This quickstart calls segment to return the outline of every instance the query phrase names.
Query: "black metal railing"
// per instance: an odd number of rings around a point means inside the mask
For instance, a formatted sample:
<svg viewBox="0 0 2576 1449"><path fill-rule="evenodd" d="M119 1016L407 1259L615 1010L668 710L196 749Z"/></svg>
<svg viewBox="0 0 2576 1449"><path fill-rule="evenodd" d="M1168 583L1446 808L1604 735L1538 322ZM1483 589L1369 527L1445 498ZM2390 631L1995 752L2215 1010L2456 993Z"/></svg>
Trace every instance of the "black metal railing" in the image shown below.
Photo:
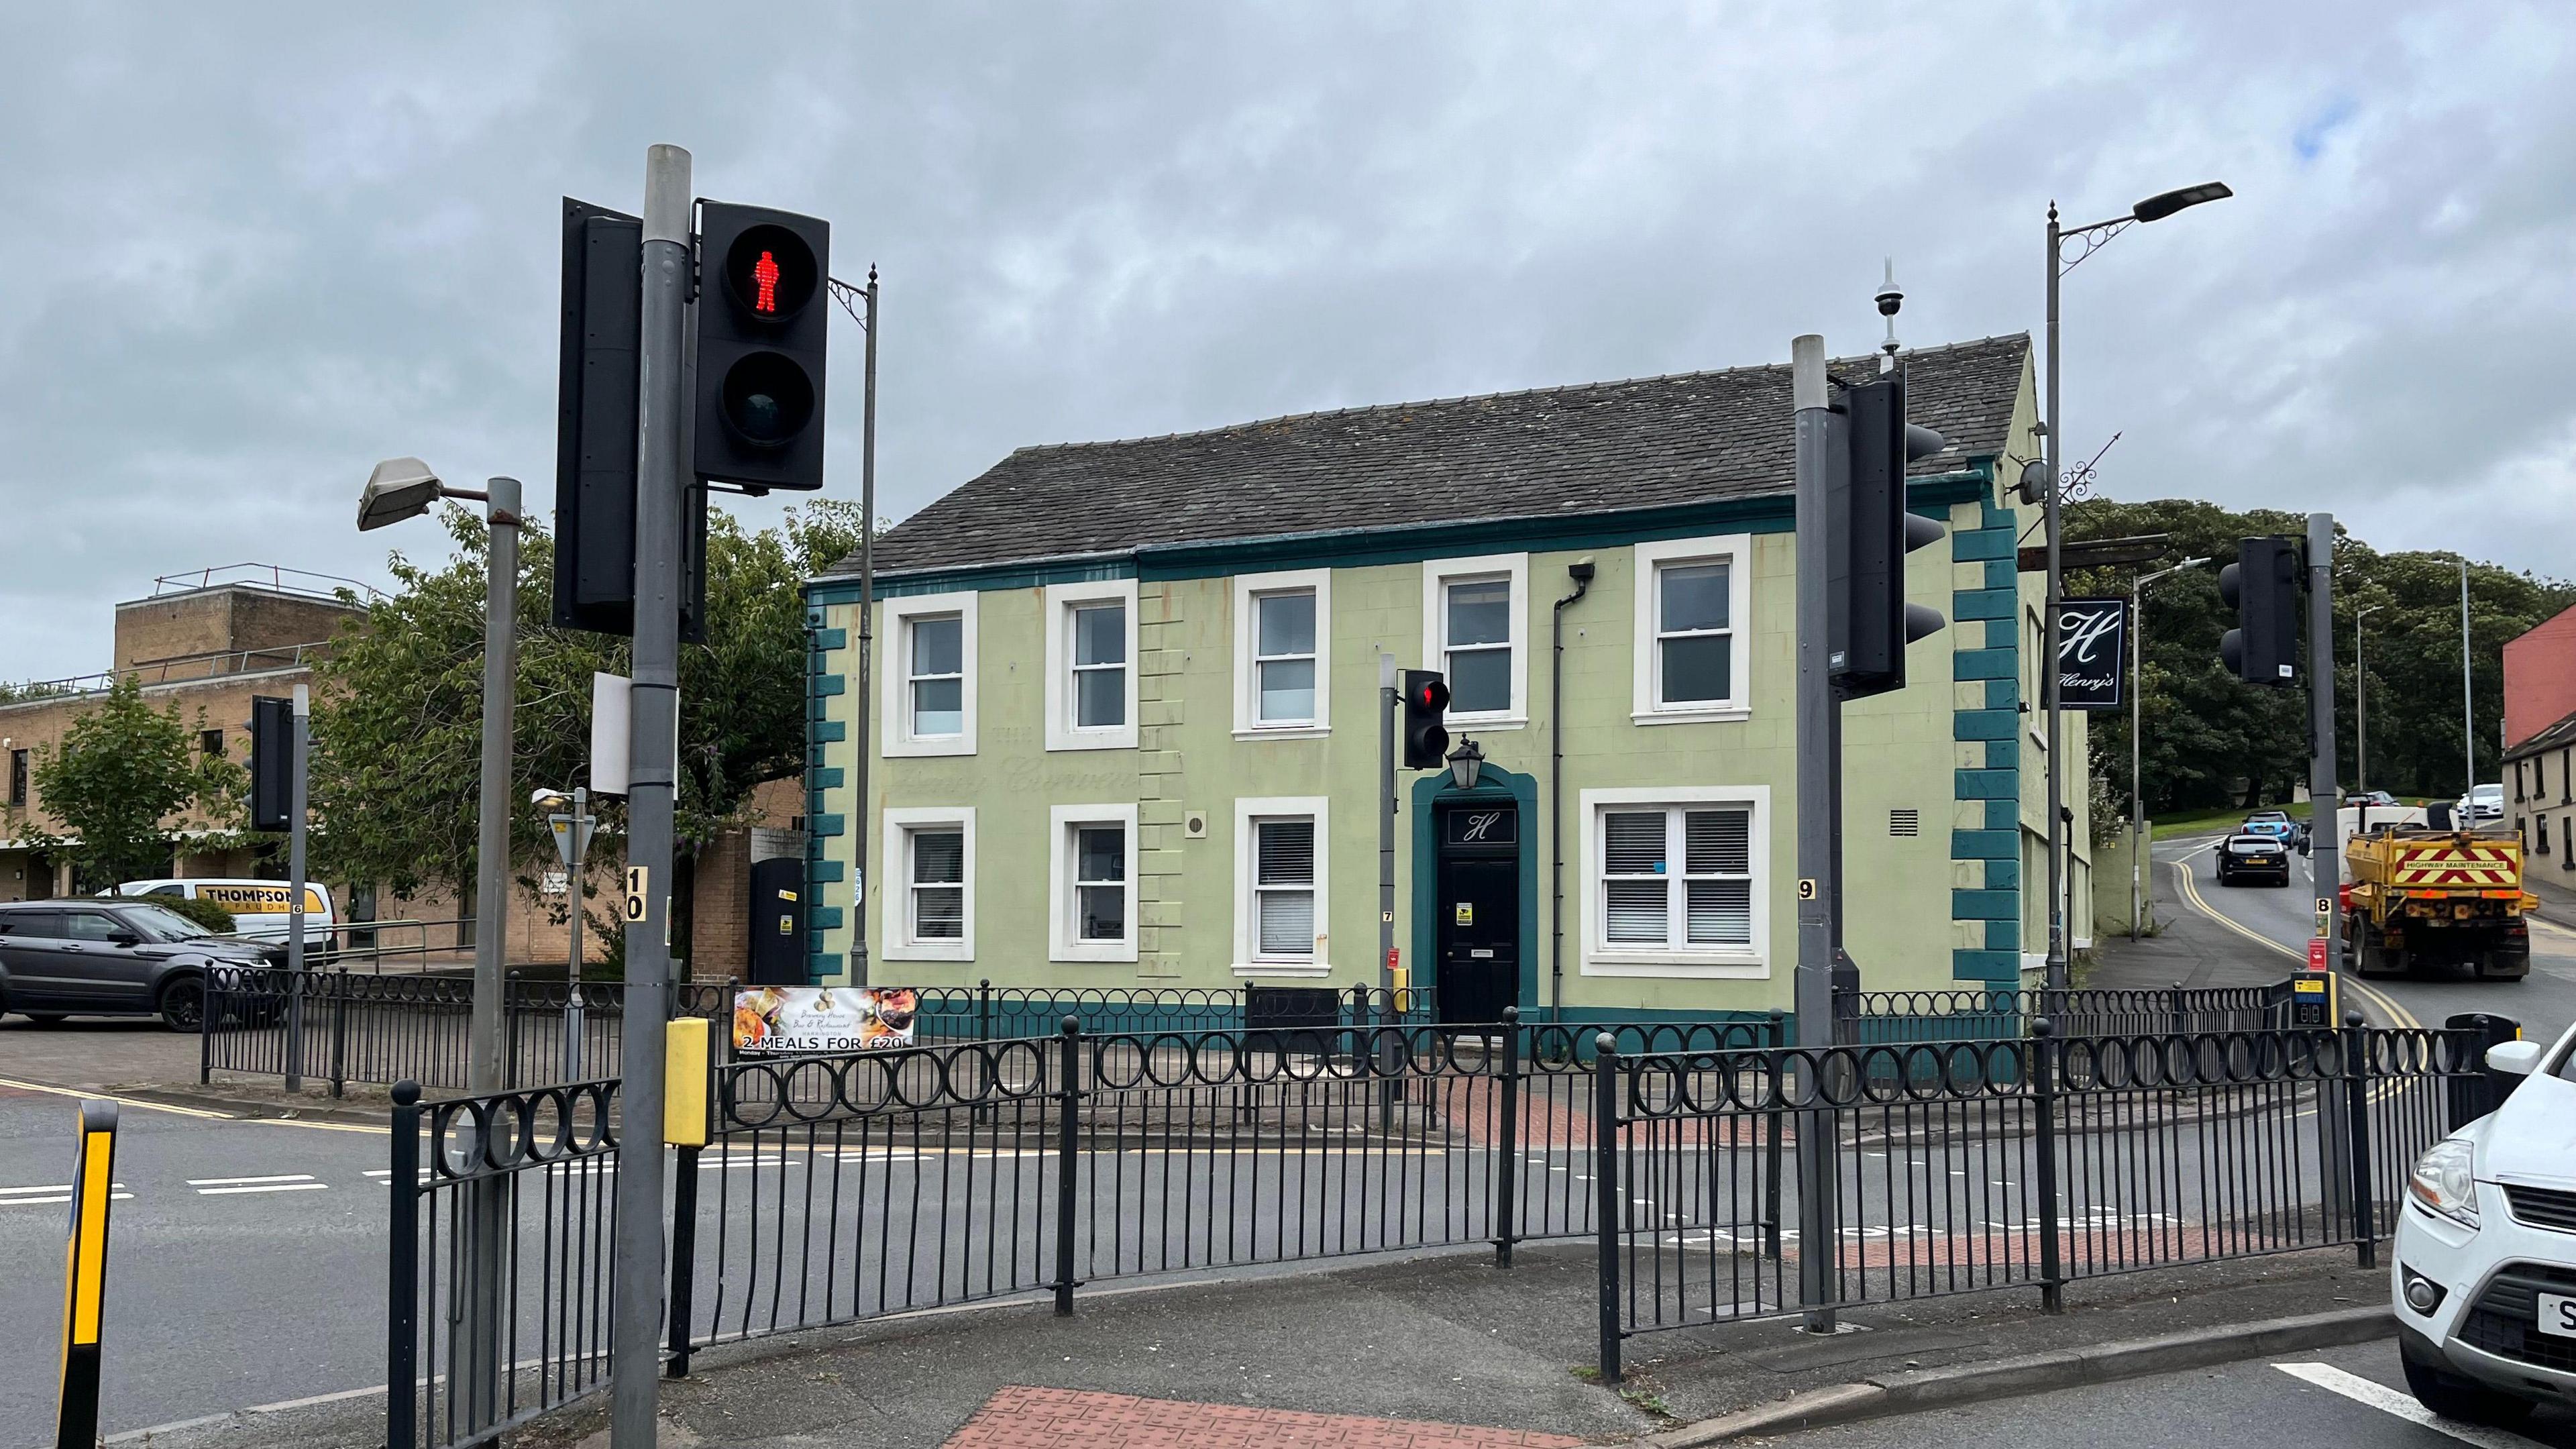
<svg viewBox="0 0 2576 1449"><path fill-rule="evenodd" d="M2115 989L1972 989L1860 992L1852 1000L1854 1026L1847 1039L1862 1046L1925 1042L1993 1040L2026 1037L2034 1020L2049 1018L2062 1038L2276 1029L2288 1025L2286 994L2274 987L2185 988L2178 985L2167 988Z"/></svg>
<svg viewBox="0 0 2576 1449"><path fill-rule="evenodd" d="M416 1083L395 1086L390 1174L387 1444L450 1446L488 1443L497 1433L608 1386L614 1249L618 1082L603 1080L422 1104Z"/></svg>
<svg viewBox="0 0 2576 1449"><path fill-rule="evenodd" d="M2407 1165L2453 1126L2453 1083L2482 1070L2470 1033L2365 1029L2354 1016L2344 1029L2063 1037L2042 1017L2024 1038L1885 1046L1631 1055L1601 1043L1592 1077L1603 1375L1617 1378L1622 1340L1639 1333L1787 1312L2017 1285L2037 1286L2054 1309L2066 1281L2190 1263L2353 1244L2367 1267L2393 1219ZM1757 1118L1786 1121L1791 1157L1811 1151L1820 1192L1806 1200L1791 1172L1783 1221L1780 1178L1744 1150L1741 1136Z"/></svg>
<svg viewBox="0 0 2576 1449"><path fill-rule="evenodd" d="M217 967L208 972L200 1082L220 1072L323 1081L338 1096L349 1082L388 1084L409 1080L429 1090L467 1090L473 983L469 977L382 976L339 970L290 971L273 967ZM625 984L524 979L514 973L505 981L503 1082L511 1087L617 1076L622 1070ZM683 982L672 985L673 1015L704 1017L718 1024L718 1047L730 1040L731 983Z"/></svg>
<svg viewBox="0 0 2576 1449"><path fill-rule="evenodd" d="M2361 1028L2063 1037L2043 1018L2018 1037L1798 1050L1778 1016L1711 1023L1298 1026L1248 1031L1091 1033L1072 1020L1047 1037L713 1064L708 1144L676 1152L665 1370L678 1375L702 1345L1019 1296L1070 1312L1085 1284L1400 1250L1489 1249L1507 1267L1518 1243L1588 1239L1599 1272L1602 1370L1616 1378L1623 1340L1660 1329L2010 1286L2036 1287L2054 1308L2066 1282L2145 1269L2342 1245L2368 1256L2389 1229L2408 1163L2461 1117L2459 1082L2480 1070L2474 1034ZM494 1302L511 1372L452 1387L455 1354L490 1344L407 1329L424 1347L395 1374L454 1433L588 1392L605 1374L597 1317L609 1240L588 1227L614 1166L600 1140L548 1125L580 1117L561 1105L612 1083L437 1103L427 1137L397 1117L395 1182L417 1181L411 1226L428 1315L453 1324L480 1302ZM508 1226L481 1236L474 1182L512 1182ZM501 1287L477 1290L475 1243L515 1244ZM495 1148L499 1161L456 1148L458 1141L571 1145ZM426 1170L420 1142L450 1145ZM396 1445L448 1443L427 1430Z"/></svg>
<svg viewBox="0 0 2576 1449"><path fill-rule="evenodd" d="M920 1045L1051 1037L1069 1016L1089 1035L1430 1024L1439 1020L1432 989L1371 987L1091 988L995 987L988 979L972 986L916 987L915 1036Z"/></svg>

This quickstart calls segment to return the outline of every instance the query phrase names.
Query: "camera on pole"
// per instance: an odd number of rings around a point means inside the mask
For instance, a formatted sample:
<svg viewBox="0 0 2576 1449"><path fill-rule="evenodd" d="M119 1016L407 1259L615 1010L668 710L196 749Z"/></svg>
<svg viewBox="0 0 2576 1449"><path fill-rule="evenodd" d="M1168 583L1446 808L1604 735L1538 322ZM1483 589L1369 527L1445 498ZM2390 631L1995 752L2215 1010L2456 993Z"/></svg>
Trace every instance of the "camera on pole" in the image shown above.
<svg viewBox="0 0 2576 1449"><path fill-rule="evenodd" d="M1443 719L1451 696L1443 674L1434 671L1405 670L1402 677L1401 764L1406 769L1438 769L1443 767L1451 739Z"/></svg>
<svg viewBox="0 0 2576 1449"><path fill-rule="evenodd" d="M823 487L825 363L828 322L829 224L818 218L729 203L700 203L694 391L694 473L703 480L737 485L755 493L774 488L814 491Z"/></svg>
<svg viewBox="0 0 2576 1449"><path fill-rule="evenodd" d="M2219 647L2224 666L2247 683L2270 687L2288 687L2297 682L2299 571L2298 547L2288 538L2274 536L2241 539L2238 561L2223 568L2218 579L2223 601L2237 611L2238 627L2226 632Z"/></svg>
<svg viewBox="0 0 2576 1449"><path fill-rule="evenodd" d="M1905 555L1945 537L1943 525L1906 510L1907 464L1940 451L1945 439L1934 430L1906 423L1903 375L1892 373L1846 391L1840 425L1844 436L1839 463L1828 476L1827 516L1830 547L1827 665L1837 697L1850 700L1905 688L1906 646L1945 627L1941 612L1905 600Z"/></svg>

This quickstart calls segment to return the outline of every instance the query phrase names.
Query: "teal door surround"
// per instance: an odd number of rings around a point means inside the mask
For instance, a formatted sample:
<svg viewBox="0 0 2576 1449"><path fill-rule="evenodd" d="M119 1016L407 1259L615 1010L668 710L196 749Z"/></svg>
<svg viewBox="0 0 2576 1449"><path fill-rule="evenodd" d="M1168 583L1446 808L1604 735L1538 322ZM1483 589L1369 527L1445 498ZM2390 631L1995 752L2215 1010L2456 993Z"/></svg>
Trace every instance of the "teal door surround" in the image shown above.
<svg viewBox="0 0 2576 1449"><path fill-rule="evenodd" d="M1482 767L1477 788L1461 791L1446 768L1415 779L1410 794L1412 875L1409 980L1416 985L1437 983L1436 923L1439 844L1435 828L1435 804L1517 801L1520 821L1518 950L1520 965L1516 1004L1533 1021L1541 1002L1537 934L1541 905L1538 864L1543 824L1537 812L1538 787L1535 777L1499 767L1489 761Z"/></svg>

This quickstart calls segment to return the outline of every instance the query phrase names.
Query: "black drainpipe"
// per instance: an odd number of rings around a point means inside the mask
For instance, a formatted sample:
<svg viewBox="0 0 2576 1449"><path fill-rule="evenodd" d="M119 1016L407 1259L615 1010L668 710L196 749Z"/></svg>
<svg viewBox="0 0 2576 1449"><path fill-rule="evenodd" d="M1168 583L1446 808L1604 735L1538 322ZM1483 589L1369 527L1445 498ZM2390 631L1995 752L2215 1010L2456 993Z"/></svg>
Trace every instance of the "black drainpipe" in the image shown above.
<svg viewBox="0 0 2576 1449"><path fill-rule="evenodd" d="M1552 653L1550 675L1550 716L1551 754L1549 788L1551 871L1550 1022L1561 1018L1563 910L1562 869L1562 698L1563 610L1586 596L1596 568L1588 555L1569 564L1568 573L1576 585L1573 593L1555 601L1552 611Z"/></svg>

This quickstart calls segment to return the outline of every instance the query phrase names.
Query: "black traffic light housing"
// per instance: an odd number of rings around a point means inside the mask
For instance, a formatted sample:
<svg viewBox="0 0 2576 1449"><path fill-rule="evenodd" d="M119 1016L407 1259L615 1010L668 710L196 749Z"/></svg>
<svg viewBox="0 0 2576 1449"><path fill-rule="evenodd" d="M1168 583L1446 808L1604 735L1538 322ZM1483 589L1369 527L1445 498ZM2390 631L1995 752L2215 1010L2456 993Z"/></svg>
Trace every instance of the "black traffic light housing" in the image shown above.
<svg viewBox="0 0 2576 1449"><path fill-rule="evenodd" d="M738 485L758 493L772 488L816 491L824 485L825 367L828 328L829 224L821 219L763 208L704 201L700 202L694 389L694 472L701 480Z"/></svg>
<svg viewBox="0 0 2576 1449"><path fill-rule="evenodd" d="M1408 769L1437 769L1443 767L1451 739L1443 721L1451 693L1441 672L1405 669L1402 673L1401 764Z"/></svg>
<svg viewBox="0 0 2576 1449"><path fill-rule="evenodd" d="M290 698L253 696L250 726L251 760L250 830L283 834L291 828L293 777L293 706Z"/></svg>
<svg viewBox="0 0 2576 1449"><path fill-rule="evenodd" d="M2247 683L2270 687L2288 687L2297 683L2298 617L2300 560L2298 547L2288 538L2273 536L2242 539L2237 562L2224 566L2218 581L2223 601L2237 611L2238 627L2224 634L2219 651L2224 665Z"/></svg>
<svg viewBox="0 0 2576 1449"><path fill-rule="evenodd" d="M641 301L641 221L633 216L564 197L553 606L554 626L631 636L633 614ZM684 503L680 638L704 643L706 489L693 484Z"/></svg>
<svg viewBox="0 0 2576 1449"><path fill-rule="evenodd" d="M1906 423L1903 374L1891 373L1846 391L1841 418L1844 447L1830 450L1827 505L1828 551L1828 671L1838 695L1847 700L1899 690L1906 684L1906 646L1945 627L1939 611L1905 601L1905 554L1945 537L1942 524L1909 512L1905 506L1907 464L1941 450L1945 440L1935 431Z"/></svg>

